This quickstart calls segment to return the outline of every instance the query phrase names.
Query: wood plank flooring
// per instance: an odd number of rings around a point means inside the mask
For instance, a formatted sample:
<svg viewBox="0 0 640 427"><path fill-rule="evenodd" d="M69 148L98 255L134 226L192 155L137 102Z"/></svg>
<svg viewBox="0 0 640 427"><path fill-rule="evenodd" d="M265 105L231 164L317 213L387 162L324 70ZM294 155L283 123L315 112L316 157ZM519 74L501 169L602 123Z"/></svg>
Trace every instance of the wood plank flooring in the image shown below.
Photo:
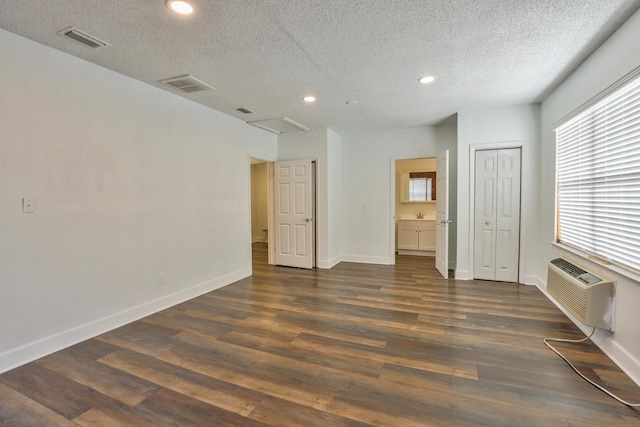
<svg viewBox="0 0 640 427"><path fill-rule="evenodd" d="M0 375L0 425L23 426L519 426L640 426L640 411L623 406L580 379L567 365L543 345L544 336L578 338L584 335L534 287L505 283L445 280L438 277L431 258L398 256L396 267L342 263L332 269L311 271L267 266L265 244L254 244L253 276ZM583 372L628 400L640 402L640 389L592 343L557 345Z"/></svg>

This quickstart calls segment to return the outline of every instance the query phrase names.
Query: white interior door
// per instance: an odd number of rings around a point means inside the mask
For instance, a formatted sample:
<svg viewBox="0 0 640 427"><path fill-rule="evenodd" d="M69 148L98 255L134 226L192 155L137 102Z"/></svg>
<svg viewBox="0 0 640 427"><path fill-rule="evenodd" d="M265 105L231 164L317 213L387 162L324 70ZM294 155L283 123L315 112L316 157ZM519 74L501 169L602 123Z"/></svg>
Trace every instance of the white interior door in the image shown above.
<svg viewBox="0 0 640 427"><path fill-rule="evenodd" d="M449 195L449 151L447 150L437 157L436 192L436 268L444 278L448 278L448 260L449 250L448 243L449 225L451 221L449 218L449 205L448 201Z"/></svg>
<svg viewBox="0 0 640 427"><path fill-rule="evenodd" d="M497 150L487 150L485 151L476 151L475 166L474 239L474 279L495 280L496 248L496 209L497 165Z"/></svg>
<svg viewBox="0 0 640 427"><path fill-rule="evenodd" d="M521 178L520 165L521 157L519 148L498 150L497 159L498 175L497 190L496 229L496 280L503 281L517 282L519 269L520 229L520 182Z"/></svg>
<svg viewBox="0 0 640 427"><path fill-rule="evenodd" d="M510 149L476 151L475 166L474 237L474 278L479 279L518 282L520 220L520 148Z"/></svg>
<svg viewBox="0 0 640 427"><path fill-rule="evenodd" d="M312 188L312 173L311 160L306 158L288 161L280 161L275 163L275 175L274 179L275 193L275 237L276 241L275 256L276 264L286 266L312 269L314 256L313 251L312 199L313 195Z"/></svg>

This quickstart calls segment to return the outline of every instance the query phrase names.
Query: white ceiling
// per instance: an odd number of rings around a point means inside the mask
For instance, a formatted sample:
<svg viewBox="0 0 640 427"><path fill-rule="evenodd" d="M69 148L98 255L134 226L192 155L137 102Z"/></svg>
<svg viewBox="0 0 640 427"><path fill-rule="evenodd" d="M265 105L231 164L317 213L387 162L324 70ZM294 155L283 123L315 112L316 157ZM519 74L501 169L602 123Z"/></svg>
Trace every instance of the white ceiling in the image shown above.
<svg viewBox="0 0 640 427"><path fill-rule="evenodd" d="M162 0L0 0L0 27L190 99L246 121L285 116L310 128L329 127L340 133L394 129L438 123L461 110L495 106L539 102L609 36L627 18L640 7L640 0L263 0L191 0L197 12L186 18L171 13ZM161 79L189 73L217 88L217 90L183 95L158 83ZM111 47L93 50L56 33L72 25L110 43ZM432 85L420 86L416 79L425 74L433 74L438 78ZM309 93L318 97L316 104L305 104L300 98ZM256 112L247 116L234 110L242 106ZM347 106L346 101L358 101L357 106Z"/></svg>

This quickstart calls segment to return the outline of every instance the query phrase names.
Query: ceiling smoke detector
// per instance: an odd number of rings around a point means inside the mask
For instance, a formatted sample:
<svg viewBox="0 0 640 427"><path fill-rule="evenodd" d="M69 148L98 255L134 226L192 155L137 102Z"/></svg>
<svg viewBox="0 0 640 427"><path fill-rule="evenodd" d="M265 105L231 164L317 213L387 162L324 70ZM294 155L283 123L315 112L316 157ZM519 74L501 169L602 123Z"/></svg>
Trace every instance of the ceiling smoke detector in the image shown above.
<svg viewBox="0 0 640 427"><path fill-rule="evenodd" d="M160 80L160 82L173 88L184 93L190 93L203 91L210 90L214 90L216 88L202 81L191 75L188 74Z"/></svg>
<svg viewBox="0 0 640 427"><path fill-rule="evenodd" d="M58 32L58 34L66 37L83 44L94 49L97 49L110 46L112 45L100 39L85 32L74 27L69 27L65 29Z"/></svg>

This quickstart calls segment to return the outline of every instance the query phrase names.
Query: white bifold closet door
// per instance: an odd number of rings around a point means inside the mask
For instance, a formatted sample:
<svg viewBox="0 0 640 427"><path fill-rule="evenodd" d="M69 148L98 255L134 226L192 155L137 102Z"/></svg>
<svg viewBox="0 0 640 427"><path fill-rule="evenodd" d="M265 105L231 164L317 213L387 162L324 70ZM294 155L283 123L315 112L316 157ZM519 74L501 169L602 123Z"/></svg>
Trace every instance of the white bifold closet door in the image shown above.
<svg viewBox="0 0 640 427"><path fill-rule="evenodd" d="M474 240L474 279L517 282L519 277L520 219L521 148L489 150L476 151L475 164Z"/></svg>

